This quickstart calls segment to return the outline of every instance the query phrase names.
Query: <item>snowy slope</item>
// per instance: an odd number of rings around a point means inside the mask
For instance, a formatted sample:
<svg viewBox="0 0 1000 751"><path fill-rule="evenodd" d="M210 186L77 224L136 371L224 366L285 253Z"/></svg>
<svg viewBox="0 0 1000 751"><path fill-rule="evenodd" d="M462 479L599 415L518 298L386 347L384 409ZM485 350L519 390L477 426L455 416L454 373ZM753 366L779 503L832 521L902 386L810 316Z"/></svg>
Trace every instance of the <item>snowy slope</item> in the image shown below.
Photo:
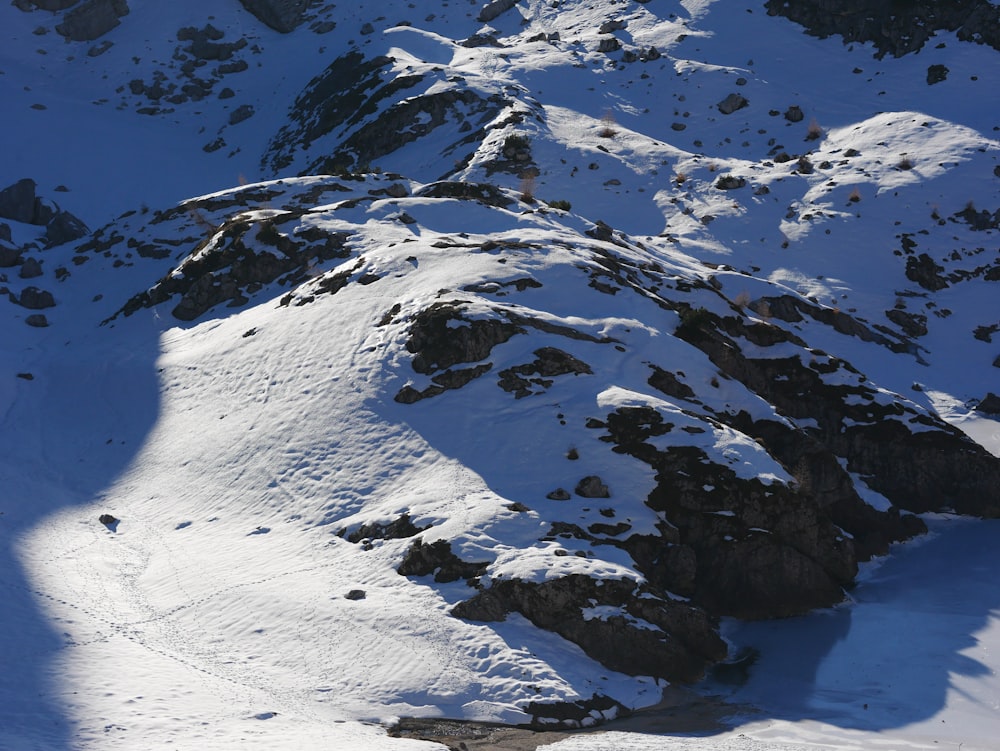
<svg viewBox="0 0 1000 751"><path fill-rule="evenodd" d="M824 427L726 368L725 346L757 364L789 359L845 398L844 430L893 422L974 453L976 471L932 503L879 483L853 455L837 454L858 502L833 520L812 500L819 538L809 553L838 597L860 561L905 534L887 521L901 509L996 513L997 500L979 494L1000 450L999 423L973 407L995 387L997 219L1000 197L996 51L942 34L915 57L874 59L871 48L812 38L755 5L706 3L523 3L483 24L477 7L312 8L294 34L274 33L234 2L217 0L194 7L135 3L100 55L56 35L57 13L4 8L0 84L7 144L0 185L31 176L41 195L86 220L94 236L45 250L29 246L41 229L11 221L12 243L42 262L42 278L7 276L0 446L3 615L1 748L418 748L432 745L387 737L381 724L405 715L548 724L555 713L529 705L613 698L583 725L659 701L666 674L611 662L579 631L601 621L625 643L652 634L657 650L673 638L642 601L673 614L717 596L716 613L751 612L748 606L666 572L666 588L624 538L664 535L680 510L645 502L667 485L656 463L691 449L711 477L693 492L714 533L747 542L790 533L753 523L741 492L803 500L812 490L799 471L746 424L774 423L800 437ZM817 705L768 704L768 679L784 680L765 640L822 642L822 635L771 635L726 624L725 636L763 651L753 679L729 698L762 706L776 720L707 742L718 749L925 746L930 735L898 733L876 681L834 713L837 687L857 674L833 674ZM539 628L537 613L508 602L505 620L454 617L452 608L513 581L538 586L573 578L626 585L629 597L580 603L573 638ZM449 577L397 573L417 541L444 541L475 574ZM944 692L899 698L913 723L965 717L968 708ZM45 329L26 326L16 299L31 285L54 292ZM951 618L944 602L938 628L995 642L993 617ZM557 748L670 746L661 738L583 736ZM230 47L200 59L187 44L209 21ZM354 49L373 62L368 83L346 80L336 60ZM958 741L989 747L990 714L978 712ZM440 328L472 332L474 358L438 342ZM331 115L316 91L374 104ZM587 475L610 487L607 500L570 492ZM862 519L888 530L863 554ZM988 703L991 681L955 686ZM928 86L927 65L947 64L948 80ZM749 105L724 115L718 103L737 92ZM930 648L919 673L944 682ZM854 593L858 622L867 603L869 578ZM170 102L196 75L201 95ZM404 517L419 530L395 535L385 526ZM880 719L854 723L865 697ZM673 374L666 391L651 382L656 369ZM697 664L720 658L704 643ZM149 96L156 81L174 94Z"/></svg>

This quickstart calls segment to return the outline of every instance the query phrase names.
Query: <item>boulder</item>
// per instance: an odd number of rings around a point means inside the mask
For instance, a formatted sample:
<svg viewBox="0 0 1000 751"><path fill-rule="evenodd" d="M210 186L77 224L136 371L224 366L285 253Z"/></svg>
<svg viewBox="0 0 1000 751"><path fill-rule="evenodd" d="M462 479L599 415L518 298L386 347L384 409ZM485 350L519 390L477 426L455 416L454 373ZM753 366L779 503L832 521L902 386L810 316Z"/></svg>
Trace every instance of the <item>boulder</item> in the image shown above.
<svg viewBox="0 0 1000 751"><path fill-rule="evenodd" d="M477 21L485 23L491 21L516 5L518 0L494 0L482 7L477 17Z"/></svg>
<svg viewBox="0 0 1000 751"><path fill-rule="evenodd" d="M0 191L0 217L23 223L33 223L35 215L36 191L36 183L29 178L25 178Z"/></svg>
<svg viewBox="0 0 1000 751"><path fill-rule="evenodd" d="M38 328L43 328L49 326L46 316L43 314L31 314L25 320L27 325Z"/></svg>
<svg viewBox="0 0 1000 751"><path fill-rule="evenodd" d="M749 102L746 98L739 94L735 93L730 93L725 99L718 103L717 107L722 114L728 115L748 106Z"/></svg>
<svg viewBox="0 0 1000 751"><path fill-rule="evenodd" d="M89 234L89 229L79 218L67 211L58 211L46 225L45 242L45 247L51 247L82 238Z"/></svg>
<svg viewBox="0 0 1000 751"><path fill-rule="evenodd" d="M49 292L32 286L23 289L18 302L22 307L33 310L39 310L55 306L53 295Z"/></svg>
<svg viewBox="0 0 1000 751"><path fill-rule="evenodd" d="M599 476L587 476L580 480L575 489L576 494L585 498L609 498L610 494L609 489Z"/></svg>
<svg viewBox="0 0 1000 751"><path fill-rule="evenodd" d="M65 15L62 23L56 26L56 31L68 39L74 41L92 41L103 35L119 25L121 17L129 14L129 8L126 0L88 0L84 3L76 7Z"/></svg>
<svg viewBox="0 0 1000 751"><path fill-rule="evenodd" d="M28 279L37 277L43 274L40 262L35 257L27 257L19 270L19 277L23 279Z"/></svg>
<svg viewBox="0 0 1000 751"><path fill-rule="evenodd" d="M792 123L801 122L804 118L804 114L799 105L792 105L785 111L784 116L785 119Z"/></svg>
<svg viewBox="0 0 1000 751"><path fill-rule="evenodd" d="M21 257L22 251L15 247L10 247L0 242L0 268L9 268L18 265L21 261Z"/></svg>
<svg viewBox="0 0 1000 751"><path fill-rule="evenodd" d="M993 416L1000 416L1000 397L992 392L988 392L986 396L979 402L975 409L980 412Z"/></svg>

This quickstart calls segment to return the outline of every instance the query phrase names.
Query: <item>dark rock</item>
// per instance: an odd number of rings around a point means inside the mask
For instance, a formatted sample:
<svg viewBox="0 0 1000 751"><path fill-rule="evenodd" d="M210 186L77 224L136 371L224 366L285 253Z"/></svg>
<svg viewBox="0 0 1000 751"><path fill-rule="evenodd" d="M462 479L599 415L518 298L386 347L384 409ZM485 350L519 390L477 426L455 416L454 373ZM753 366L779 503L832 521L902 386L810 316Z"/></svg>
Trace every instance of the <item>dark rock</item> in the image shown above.
<svg viewBox="0 0 1000 751"><path fill-rule="evenodd" d="M494 579L490 587L452 609L452 615L469 620L491 622L505 619L507 613L518 612L540 628L552 631L581 647L584 652L610 669L632 675L650 675L672 681L692 682L702 678L706 666L725 657L726 647L716 632L715 621L700 609L687 604L662 598L628 580L598 580L582 575L572 575L539 583L510 579ZM583 609L601 605L621 608L622 615L603 618L587 618ZM638 627L628 616L651 623L656 629Z"/></svg>
<svg viewBox="0 0 1000 751"><path fill-rule="evenodd" d="M876 57L881 58L888 54L898 57L920 50L939 30L955 32L959 39L987 45L1000 50L1000 8L986 0L919 0L903 3L887 3L882 0L767 0L766 7L769 15L781 15L805 27L808 33L824 38L833 35L840 35L846 43L872 43L878 51Z"/></svg>
<svg viewBox="0 0 1000 751"><path fill-rule="evenodd" d="M366 599L366 591L359 589L353 589L343 596L345 599L355 601Z"/></svg>
<svg viewBox="0 0 1000 751"><path fill-rule="evenodd" d="M517 4L518 0L493 0L482 7L477 17L477 21L485 23L491 21Z"/></svg>
<svg viewBox="0 0 1000 751"><path fill-rule="evenodd" d="M935 64L928 67L926 79L929 86L946 80L949 70L944 64Z"/></svg>
<svg viewBox="0 0 1000 751"><path fill-rule="evenodd" d="M720 176L716 183L715 187L721 190L730 190L742 188L747 184L745 178L731 175L726 175L724 176Z"/></svg>
<svg viewBox="0 0 1000 751"><path fill-rule="evenodd" d="M444 583L465 579L470 579L481 576L490 562L464 562L452 552L450 543L444 540L438 540L430 544L425 544L419 538L411 544L397 570L398 573L405 576L426 576L433 573L435 582Z"/></svg>
<svg viewBox="0 0 1000 751"><path fill-rule="evenodd" d="M177 33L177 40L190 43L183 50L199 61L229 61L237 51L246 47L247 41L242 38L235 42L225 42L219 41L224 37L224 33L210 23L199 29L192 26L180 28ZM226 74L246 70L248 66L244 60L221 64L217 69L217 74ZM192 60L187 60L182 67L182 71L190 78L198 65ZM185 87L185 91L189 91L193 98L207 96L206 88L199 86L197 90ZM147 89L146 94L153 99L158 99L163 95L162 91L153 92ZM161 86L158 80L156 87Z"/></svg>
<svg viewBox="0 0 1000 751"><path fill-rule="evenodd" d="M903 310L897 309L892 309L885 312L887 318L899 326L908 337L920 337L925 335L929 332L926 325L927 321L927 315L910 313Z"/></svg>
<svg viewBox="0 0 1000 751"><path fill-rule="evenodd" d="M47 318L44 314L31 314L25 320L27 325L38 328L43 328L49 325Z"/></svg>
<svg viewBox="0 0 1000 751"><path fill-rule="evenodd" d="M363 540L384 539L401 539L411 537L429 528L431 526L418 527L413 524L408 514L404 513L398 518L388 523L371 523L362 525L354 531L346 535L348 542L357 543Z"/></svg>
<svg viewBox="0 0 1000 751"><path fill-rule="evenodd" d="M621 49L621 44L620 40L612 36L601 38L598 43L597 51L603 53L613 52Z"/></svg>
<svg viewBox="0 0 1000 751"><path fill-rule="evenodd" d="M45 240L45 247L49 248L79 239L88 235L90 231L83 221L68 211L58 211L46 225Z"/></svg>
<svg viewBox="0 0 1000 751"><path fill-rule="evenodd" d="M23 251L21 249L1 243L0 244L0 268L9 268L18 265L21 261Z"/></svg>
<svg viewBox="0 0 1000 751"><path fill-rule="evenodd" d="M36 184L33 180L25 178L0 191L0 217L23 223L34 224L36 203Z"/></svg>
<svg viewBox="0 0 1000 751"><path fill-rule="evenodd" d="M279 32L286 33L293 31L303 20L304 13L313 0L240 0L241 4L262 22Z"/></svg>
<svg viewBox="0 0 1000 751"><path fill-rule="evenodd" d="M11 230L10 226L5 223L0 222L0 242L4 241L10 243L8 242L12 242L12 237Z"/></svg>
<svg viewBox="0 0 1000 751"><path fill-rule="evenodd" d="M444 198L454 198L475 200L485 205L506 208L514 202L496 186L486 183L473 183L453 181L439 181L423 187L417 193L417 197Z"/></svg>
<svg viewBox="0 0 1000 751"><path fill-rule="evenodd" d="M34 256L28 256L24 261L19 270L19 278L26 279L35 278L42 275L41 263Z"/></svg>
<svg viewBox="0 0 1000 751"><path fill-rule="evenodd" d="M313 262L347 257L346 234L317 231L301 238L290 237L277 230L282 223L296 221L298 214L291 212L280 216L256 221L237 215L212 232L179 266L146 291L135 295L117 312L128 316L138 310L163 303L176 295L182 296L172 313L180 320L194 320L220 303L231 302L238 304L247 299L246 295L284 274L304 275ZM241 202L236 199L208 199L209 203L190 202L181 205L180 211L218 210L231 204L245 206L248 196ZM351 270L341 278L336 275L323 278L316 284L318 291L334 293L350 280ZM254 200L267 201L269 193L252 196ZM282 298L282 304L289 304L290 299Z"/></svg>
<svg viewBox="0 0 1000 751"><path fill-rule="evenodd" d="M234 125L242 122L250 118L255 114L255 110L253 106L248 104L242 104L230 113L229 118L229 124Z"/></svg>
<svg viewBox="0 0 1000 751"><path fill-rule="evenodd" d="M559 501L565 501L570 499L571 497L570 493L563 488L557 488L556 490L552 491L546 495L547 499Z"/></svg>
<svg viewBox="0 0 1000 751"><path fill-rule="evenodd" d="M505 391L512 392L519 398L533 394L532 386L548 387L553 382L549 379L553 376L568 374L593 374L590 366L565 352L553 347L545 347L534 351L536 359L530 363L511 367L499 372L499 384ZM524 378L536 374L543 378Z"/></svg>
<svg viewBox="0 0 1000 751"><path fill-rule="evenodd" d="M942 275L944 268L935 262L928 254L924 253L916 257L911 256L907 258L906 271L906 277L928 290L937 291L948 287L948 282Z"/></svg>
<svg viewBox="0 0 1000 751"><path fill-rule="evenodd" d="M1000 415L1000 396L992 392L988 392L986 396L978 403L975 410L990 415Z"/></svg>
<svg viewBox="0 0 1000 751"><path fill-rule="evenodd" d="M522 328L510 323L494 319L482 319L466 320L462 317L462 303L438 302L421 311L415 316L405 348L415 355L412 362L413 369L419 373L429 374L448 368L458 363L475 362L485 359L496 345L505 342L515 335L523 332Z"/></svg>
<svg viewBox="0 0 1000 751"><path fill-rule="evenodd" d="M1000 229L1000 209L991 214L988 210L977 211L974 206L970 202L963 210L956 212L954 216L966 222L973 231L987 231L993 229Z"/></svg>
<svg viewBox="0 0 1000 751"><path fill-rule="evenodd" d="M696 333L682 337L706 353L716 367L774 405L779 412L794 419L815 420L817 427L808 432L828 452L846 460L849 471L864 476L868 485L899 508L918 513L949 508L958 512L992 517L1000 515L1000 460L951 426L925 412L918 412L903 402L881 403L877 393L849 363L828 357L807 362L798 357L746 358L732 336L753 341L764 333L734 317L709 317ZM826 382L827 374L836 372L849 379L845 382ZM787 331L785 340L794 341Z"/></svg>
<svg viewBox="0 0 1000 751"><path fill-rule="evenodd" d="M589 699L566 702L552 703L532 701L522 710L531 716L531 726L540 730L556 728L582 728L627 716L631 711L615 700L603 695L595 694Z"/></svg>
<svg viewBox="0 0 1000 751"><path fill-rule="evenodd" d="M62 23L56 26L56 31L68 39L75 41L91 41L96 39L119 25L121 18L129 13L129 8L126 0L87 0L82 4L76 7L64 15Z"/></svg>
<svg viewBox="0 0 1000 751"><path fill-rule="evenodd" d="M33 310L40 310L55 306L55 302L51 293L33 286L29 286L23 290L18 301L21 306Z"/></svg>
<svg viewBox="0 0 1000 751"><path fill-rule="evenodd" d="M580 480L575 489L575 493L581 497L590 498L610 498L610 493L609 488L603 482L599 476L587 476Z"/></svg>
<svg viewBox="0 0 1000 751"><path fill-rule="evenodd" d="M110 514L105 513L99 516L98 521L113 531L115 531L120 521L119 519Z"/></svg>
<svg viewBox="0 0 1000 751"><path fill-rule="evenodd" d="M749 102L745 97L737 93L731 93L723 100L717 104L717 107L722 114L728 115L748 106Z"/></svg>
<svg viewBox="0 0 1000 751"><path fill-rule="evenodd" d="M689 399L694 397L695 393L690 387L679 380L675 374L662 369L655 365L651 365L653 372L648 379L647 383L663 393L676 398Z"/></svg>
<svg viewBox="0 0 1000 751"><path fill-rule="evenodd" d="M804 118L804 114L799 105L791 105L784 113L784 118L790 122L796 123L801 122Z"/></svg>

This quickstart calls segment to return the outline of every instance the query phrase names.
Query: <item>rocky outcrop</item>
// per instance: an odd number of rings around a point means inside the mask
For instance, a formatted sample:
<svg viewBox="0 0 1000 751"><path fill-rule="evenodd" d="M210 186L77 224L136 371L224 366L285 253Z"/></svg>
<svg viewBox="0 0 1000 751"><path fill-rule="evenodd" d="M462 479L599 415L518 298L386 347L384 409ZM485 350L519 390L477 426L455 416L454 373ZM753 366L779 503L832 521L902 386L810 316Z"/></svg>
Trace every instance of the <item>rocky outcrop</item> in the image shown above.
<svg viewBox="0 0 1000 751"><path fill-rule="evenodd" d="M439 540L425 545L421 539L417 539L411 545L397 569L398 573L405 576L426 576L433 575L436 582L443 583L452 582L461 579L471 580L482 575L490 562L465 562L452 552L450 543L444 540Z"/></svg>
<svg viewBox="0 0 1000 751"><path fill-rule="evenodd" d="M0 191L0 217L23 223L38 224L42 209L40 201L36 196L36 184L33 180L25 178Z"/></svg>
<svg viewBox="0 0 1000 751"><path fill-rule="evenodd" d="M780 15L804 26L809 33L823 38L835 35L843 37L845 43L853 42L872 43L878 51L877 58L890 54L897 57L920 50L937 31L955 32L959 39L988 45L1000 51L1000 7L985 0L920 0L904 3L889 3L875 0L767 0L766 7L769 15Z"/></svg>
<svg viewBox="0 0 1000 751"><path fill-rule="evenodd" d="M288 121L270 141L263 160L276 171L287 168L299 152L309 153L313 144L320 139L330 139L328 146L303 170L302 174L339 174L366 169L368 165L407 144L439 129L451 129L451 145L443 149L447 153L463 148L472 152L485 136L485 128L509 102L501 95L495 94L485 98L473 89L456 85L440 91L430 90L431 80L421 75L386 75L393 61L384 56L365 58L360 52L352 51L335 60L323 73L313 79L296 99L289 114Z"/></svg>
<svg viewBox="0 0 1000 751"><path fill-rule="evenodd" d="M29 286L22 290L21 294L17 301L22 307L32 310L40 310L55 306L55 301L51 292L33 286Z"/></svg>
<svg viewBox="0 0 1000 751"><path fill-rule="evenodd" d="M91 41L100 37L120 24L120 18L129 13L129 8L126 0L88 0L84 3L74 8L64 15L62 23L56 26L56 31L71 41Z"/></svg>
<svg viewBox="0 0 1000 751"><path fill-rule="evenodd" d="M707 666L724 658L727 649L716 630L716 622L699 608L670 599L626 579L595 579L582 575L570 575L541 582L531 582L514 579L494 580L490 587L452 609L453 616L476 621L501 621L508 613L518 612L539 627L556 633L579 646L591 657L611 669L631 675L650 675L673 681L692 682L701 678Z"/></svg>
<svg viewBox="0 0 1000 751"><path fill-rule="evenodd" d="M237 216L216 229L173 271L148 290L132 297L119 312L127 316L141 309L164 303L175 296L181 296L171 313L180 320L193 321L217 305L225 303L232 307L245 304L251 295L283 275L300 280L304 279L309 263L347 257L348 252L345 248L346 236L336 233L328 234L314 228L286 235L278 229L286 222L294 222L301 213L289 213L255 223ZM138 251L151 256L159 255L157 246L141 246ZM193 204L188 210L197 211Z"/></svg>
<svg viewBox="0 0 1000 751"><path fill-rule="evenodd" d="M44 241L47 248L80 238L89 234L89 229L81 220L69 212L63 211L55 204L36 196L37 185L33 180L26 178L0 191L0 218L5 218L24 223L46 227Z"/></svg>
<svg viewBox="0 0 1000 751"><path fill-rule="evenodd" d="M865 477L869 486L889 499L896 507L914 512L951 510L990 517L1000 515L1000 462L959 430L899 399L887 401L857 370L843 360L813 351L810 357L747 358L732 336L767 346L782 341L805 345L791 334L762 323L747 326L737 317L720 318L706 313L695 327L679 328L677 334L704 351L719 369L771 403L783 414L797 420L815 420L816 426L807 433L832 454L845 460L849 470Z"/></svg>
<svg viewBox="0 0 1000 751"><path fill-rule="evenodd" d="M653 408L622 408L607 416L605 440L615 445L617 451L636 457L656 470L656 486L645 502L670 522L660 530L659 541L647 536L626 544L640 569L654 585L691 597L710 612L748 617L771 617L797 613L838 602L843 598L843 587L852 583L857 567L854 545L828 517L812 495L777 482L766 483L756 477L740 478L732 469L714 461L701 450L692 446L679 446L664 450L656 449L649 439L674 430Z"/></svg>
<svg viewBox="0 0 1000 751"><path fill-rule="evenodd" d="M46 225L45 242L45 247L52 247L85 237L89 234L89 229L79 218L67 211L58 211Z"/></svg>
<svg viewBox="0 0 1000 751"><path fill-rule="evenodd" d="M493 0L482 7L477 17L477 20L484 23L491 21L517 4L518 0Z"/></svg>
<svg viewBox="0 0 1000 751"><path fill-rule="evenodd" d="M271 28L283 33L290 33L303 21L304 13L313 0L240 0L241 4L251 13Z"/></svg>

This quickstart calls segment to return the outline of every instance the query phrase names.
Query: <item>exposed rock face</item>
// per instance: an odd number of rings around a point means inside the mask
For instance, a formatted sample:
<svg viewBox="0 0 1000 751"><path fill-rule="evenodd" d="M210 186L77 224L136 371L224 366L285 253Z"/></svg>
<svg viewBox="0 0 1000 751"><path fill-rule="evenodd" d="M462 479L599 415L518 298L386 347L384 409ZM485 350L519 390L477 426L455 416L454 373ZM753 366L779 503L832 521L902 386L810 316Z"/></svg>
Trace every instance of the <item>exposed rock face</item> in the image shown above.
<svg viewBox="0 0 1000 751"><path fill-rule="evenodd" d="M961 39L988 45L1000 50L1000 7L985 0L919 0L903 3L888 3L876 0L766 0L768 14L784 16L806 27L809 33L823 38L833 35L841 35L845 42L872 42L878 50L877 58L889 54L897 57L920 50L936 31L953 31Z"/></svg>
<svg viewBox="0 0 1000 751"><path fill-rule="evenodd" d="M36 218L39 208L36 196L36 184L33 180L25 178L0 191L0 217L23 223L33 224L37 223Z"/></svg>
<svg viewBox="0 0 1000 751"><path fill-rule="evenodd" d="M503 13L512 8L517 4L518 0L493 0L483 6L478 15L477 20L484 23L491 21Z"/></svg>
<svg viewBox="0 0 1000 751"><path fill-rule="evenodd" d="M59 210L46 225L45 242L46 247L51 247L69 242L89 235L89 230L82 220L69 212Z"/></svg>
<svg viewBox="0 0 1000 751"><path fill-rule="evenodd" d="M887 405L850 364L830 356L816 356L807 364L798 358L746 358L729 334L760 343L776 336L792 342L795 337L783 331L771 331L764 323L746 327L736 318L718 319L709 315L709 322L677 333L704 351L720 369L795 419L815 419L818 427L808 433L833 454L846 459L848 469L868 478L868 485L889 499L898 508L919 512L952 508L962 513L990 516L1000 515L1000 462L958 430L935 418L919 413L897 401ZM822 376L839 371L854 380L854 385L827 383Z"/></svg>
<svg viewBox="0 0 1000 751"><path fill-rule="evenodd" d="M444 540L438 540L429 544L424 544L421 539L416 539L408 550L397 570L403 576L425 576L433 574L436 582L444 583L477 577L484 572L489 562L465 562L452 552L450 543Z"/></svg>
<svg viewBox="0 0 1000 751"><path fill-rule="evenodd" d="M590 656L610 668L632 675L651 675L673 681L692 682L701 678L707 665L725 658L726 646L716 632L716 622L702 610L687 604L663 598L629 580L597 580L581 575L573 575L536 583L514 579L494 581L489 588L453 608L452 615L470 620L485 621L503 620L509 612L518 612L538 626L552 631L577 644ZM586 610L598 606L608 606L619 609L620 614L602 617L590 615Z"/></svg>
<svg viewBox="0 0 1000 751"><path fill-rule="evenodd" d="M740 478L729 468L711 461L700 449L689 445L658 451L648 440L673 429L655 409L627 408L608 415L606 440L616 445L617 450L646 462L657 471L656 486L645 503L663 514L672 526L662 528L660 541L638 538L625 546L653 584L689 596L712 612L747 617L767 617L792 614L840 601L843 587L852 581L857 569L854 546L828 518L813 498L779 483L766 484L757 478ZM689 555L666 551L674 547L690 551ZM678 562L693 563L693 571Z"/></svg>
<svg viewBox="0 0 1000 751"><path fill-rule="evenodd" d="M33 310L39 310L55 306L53 295L49 292L32 286L24 289L21 294L18 303L23 307Z"/></svg>
<svg viewBox="0 0 1000 751"><path fill-rule="evenodd" d="M431 81L420 75L384 75L392 60L383 56L367 59L360 52L352 51L335 60L323 73L313 79L296 99L287 124L271 139L263 160L276 171L289 167L297 150L307 152L317 139L330 138L334 142L304 170L303 174L337 174L358 169L439 128L453 128L453 150L465 145L471 149L483 139L486 125L496 117L507 101L498 94L484 98L471 89L456 87L441 91L429 91Z"/></svg>
<svg viewBox="0 0 1000 751"><path fill-rule="evenodd" d="M83 4L74 8L65 15L61 24L57 25L56 31L71 41L91 41L103 35L119 25L121 17L129 14L129 8L126 0L87 0Z"/></svg>
<svg viewBox="0 0 1000 751"><path fill-rule="evenodd" d="M302 22L304 13L310 4L312 0L240 0L241 4L261 21L270 27L280 32L285 33L291 32Z"/></svg>
<svg viewBox="0 0 1000 751"><path fill-rule="evenodd" d="M312 259L326 260L347 257L344 235L307 232L294 236L282 234L279 228L283 222L296 220L298 214L292 212L258 224L237 217L215 229L193 254L178 267L177 272L168 275L146 291L133 296L119 312L130 315L139 309L163 303L175 295L182 295L171 313L181 321L194 320L216 305L226 302L233 306L245 304L249 295L286 273L302 279ZM138 253L159 257L170 252L153 246L139 246ZM197 203L191 203L189 210L197 211Z"/></svg>
<svg viewBox="0 0 1000 751"><path fill-rule="evenodd" d="M446 370L459 363L477 362L486 358L494 346L506 341L523 330L509 322L492 319L465 320L461 314L462 306L455 303L440 302L433 305L418 314L411 328L410 336L406 344L407 350L415 355L411 365L417 373L431 374L441 370Z"/></svg>
<svg viewBox="0 0 1000 751"><path fill-rule="evenodd" d="M748 106L749 102L746 98L739 94L731 93L723 100L718 103L717 107L722 114L728 115Z"/></svg>

